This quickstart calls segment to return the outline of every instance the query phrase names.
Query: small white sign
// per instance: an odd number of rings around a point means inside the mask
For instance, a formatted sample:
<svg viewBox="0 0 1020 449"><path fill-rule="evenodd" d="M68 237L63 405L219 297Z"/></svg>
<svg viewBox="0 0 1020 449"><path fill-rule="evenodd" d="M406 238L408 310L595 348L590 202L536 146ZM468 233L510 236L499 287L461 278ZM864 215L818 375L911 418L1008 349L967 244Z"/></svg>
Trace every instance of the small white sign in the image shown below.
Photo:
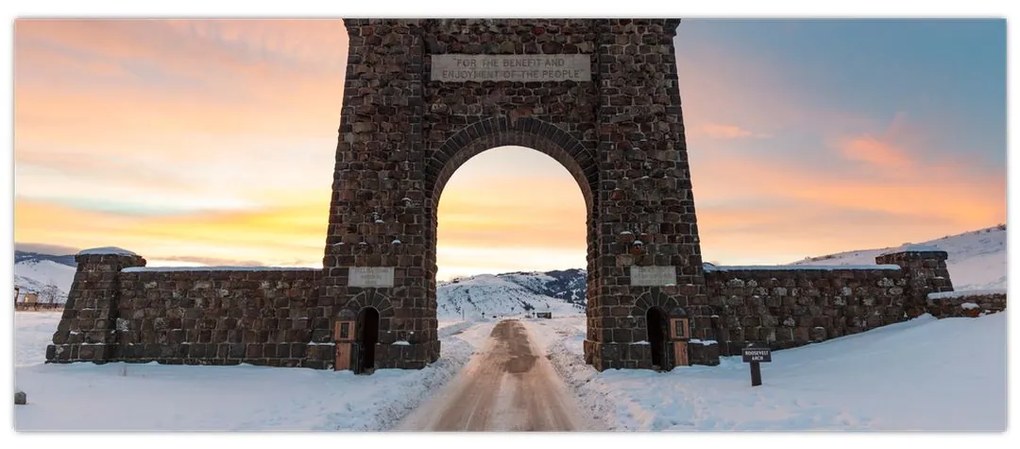
<svg viewBox="0 0 1020 449"><path fill-rule="evenodd" d="M352 287L379 288L386 288L394 286L394 267L349 267L348 285Z"/></svg>
<svg viewBox="0 0 1020 449"><path fill-rule="evenodd" d="M431 55L431 80L444 82L491 81L511 81L515 82L544 81L591 81L591 54L536 54L502 55L440 54Z"/></svg>
<svg viewBox="0 0 1020 449"><path fill-rule="evenodd" d="M656 286L675 285L676 281L676 266L631 266L630 272L631 286Z"/></svg>

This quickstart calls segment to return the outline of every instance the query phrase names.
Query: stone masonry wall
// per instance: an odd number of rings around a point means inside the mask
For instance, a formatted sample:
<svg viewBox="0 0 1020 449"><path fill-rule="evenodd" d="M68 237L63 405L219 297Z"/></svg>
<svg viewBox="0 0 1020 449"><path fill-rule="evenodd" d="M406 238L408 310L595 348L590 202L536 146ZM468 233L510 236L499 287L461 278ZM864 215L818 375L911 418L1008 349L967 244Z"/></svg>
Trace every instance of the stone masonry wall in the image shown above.
<svg viewBox="0 0 1020 449"><path fill-rule="evenodd" d="M75 257L77 268L61 320L53 337L53 344L48 346L46 354L47 361L62 362L82 361L105 362L113 356L117 343L114 327L121 269L129 267L145 266L145 258L127 252L104 254L80 254Z"/></svg>
<svg viewBox="0 0 1020 449"><path fill-rule="evenodd" d="M1007 303L1007 296L1005 291L971 291L957 292L933 293L928 295L926 311L938 318L961 317L973 317L1005 311Z"/></svg>
<svg viewBox="0 0 1020 449"><path fill-rule="evenodd" d="M902 265L887 264L863 267L718 267L706 269L705 275L709 301L714 313L708 324L714 331L721 355L738 355L742 347L753 344L780 350L856 333L915 317L925 312L925 298L930 292L946 288L949 283L948 272L944 271L946 254L940 251L901 253L878 257L878 261L898 260Z"/></svg>
<svg viewBox="0 0 1020 449"><path fill-rule="evenodd" d="M128 270L121 272L119 296L115 325L118 345L113 356L116 360L176 364L227 364L248 363L258 365L324 367L333 363L333 345L309 344L314 341L329 342L330 318L322 315L316 306L318 270L172 270Z"/></svg>
<svg viewBox="0 0 1020 449"><path fill-rule="evenodd" d="M51 362L91 361L96 362L119 361L144 362L155 361L168 364L230 364L247 363L259 365L328 368L334 364L334 349L329 332L331 318L323 315L317 306L320 269L144 269L145 260L135 254L78 255L78 269L62 319L47 351L47 360Z"/></svg>

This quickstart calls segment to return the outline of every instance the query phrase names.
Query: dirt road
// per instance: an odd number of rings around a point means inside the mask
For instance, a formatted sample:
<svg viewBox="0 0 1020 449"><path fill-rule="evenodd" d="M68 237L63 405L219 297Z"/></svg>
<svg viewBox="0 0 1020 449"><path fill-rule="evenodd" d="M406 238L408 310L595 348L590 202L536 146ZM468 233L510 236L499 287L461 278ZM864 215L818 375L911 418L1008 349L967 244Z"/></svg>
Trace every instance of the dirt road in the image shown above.
<svg viewBox="0 0 1020 449"><path fill-rule="evenodd" d="M582 430L586 427L573 399L541 349L530 341L526 327L518 320L504 320L494 327L485 351L475 355L458 376L442 391L406 418L397 429L404 430L473 431L551 431Z"/></svg>

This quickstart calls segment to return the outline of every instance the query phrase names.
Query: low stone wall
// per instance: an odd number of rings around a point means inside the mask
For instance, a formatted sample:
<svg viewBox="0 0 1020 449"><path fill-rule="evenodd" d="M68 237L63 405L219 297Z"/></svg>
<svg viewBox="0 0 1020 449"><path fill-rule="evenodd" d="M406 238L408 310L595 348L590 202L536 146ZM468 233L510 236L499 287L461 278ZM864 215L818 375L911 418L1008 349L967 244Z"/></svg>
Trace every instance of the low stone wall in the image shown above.
<svg viewBox="0 0 1020 449"><path fill-rule="evenodd" d="M316 306L318 270L284 269L260 270L150 270L129 268L122 272L120 278L120 292L115 323L118 347L111 358L124 361L155 361L173 364L229 364L246 363L275 366L301 366L306 364L309 342L313 341L313 332L328 333L329 321ZM328 335L316 335L317 340L329 340ZM317 351L312 358L319 359Z"/></svg>
<svg viewBox="0 0 1020 449"><path fill-rule="evenodd" d="M961 317L974 317L1003 311L1006 309L1007 295L1005 290L975 290L968 291L932 293L927 296L927 312L938 318Z"/></svg>
<svg viewBox="0 0 1020 449"><path fill-rule="evenodd" d="M707 266L705 271L706 287L709 304L713 311L711 327L714 331L721 355L738 355L741 348L751 344L779 349L789 348L860 332L915 317L926 311L925 298L929 292L953 290L945 264L947 253L935 250L908 250L878 256L876 265L847 266L717 267Z"/></svg>
<svg viewBox="0 0 1020 449"><path fill-rule="evenodd" d="M322 270L271 268L146 268L143 257L127 253L84 253L77 256L78 267L61 322L47 351L47 362L106 361L156 362L171 364L239 364L332 368L336 351L330 332L341 310L322 289L325 284ZM968 316L1005 309L1005 294L954 295L936 292L953 290L945 264L946 252L908 250L880 256L876 266L704 267L706 302L691 316L693 327L701 330L688 344L690 362L715 365L720 355L736 355L749 344L785 349L854 333L898 322L929 312L937 316ZM402 343L419 329L389 329L395 313L386 298L367 288L355 298L356 305L375 307L380 313L380 335L376 348L377 367L410 367L398 364L426 359L425 350L439 352L438 344L417 347ZM622 360L650 360L649 345L626 345ZM665 286L657 293L665 298L686 286Z"/></svg>
<svg viewBox="0 0 1020 449"><path fill-rule="evenodd" d="M47 352L49 362L106 361L156 362L170 364L228 364L249 363L259 365L325 367L332 366L335 350L328 333L331 325L323 307L317 307L320 270L273 268L230 268L146 269L144 258L129 254L86 254L77 256L78 268L64 314Z"/></svg>
<svg viewBox="0 0 1020 449"><path fill-rule="evenodd" d="M859 332L905 319L903 300L907 281L900 267L894 265L872 269L779 269L726 268L705 270L706 282L710 306L715 312L712 325L715 329L721 355L737 355L741 349L751 343L778 349L788 348Z"/></svg>

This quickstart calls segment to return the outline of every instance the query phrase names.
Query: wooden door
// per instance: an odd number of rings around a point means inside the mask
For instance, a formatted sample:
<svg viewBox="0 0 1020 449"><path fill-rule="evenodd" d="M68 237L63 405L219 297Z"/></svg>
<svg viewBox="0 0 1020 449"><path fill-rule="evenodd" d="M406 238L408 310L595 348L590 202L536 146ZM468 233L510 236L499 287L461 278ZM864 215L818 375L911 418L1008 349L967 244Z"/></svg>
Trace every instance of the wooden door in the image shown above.
<svg viewBox="0 0 1020 449"><path fill-rule="evenodd" d="M674 344L674 350L675 362L674 366L685 366L689 365L688 354L687 342L681 341L675 341Z"/></svg>
<svg viewBox="0 0 1020 449"><path fill-rule="evenodd" d="M351 361L351 343L338 342L336 345L336 352L334 369L338 371L341 370L347 370L351 369L350 363Z"/></svg>

